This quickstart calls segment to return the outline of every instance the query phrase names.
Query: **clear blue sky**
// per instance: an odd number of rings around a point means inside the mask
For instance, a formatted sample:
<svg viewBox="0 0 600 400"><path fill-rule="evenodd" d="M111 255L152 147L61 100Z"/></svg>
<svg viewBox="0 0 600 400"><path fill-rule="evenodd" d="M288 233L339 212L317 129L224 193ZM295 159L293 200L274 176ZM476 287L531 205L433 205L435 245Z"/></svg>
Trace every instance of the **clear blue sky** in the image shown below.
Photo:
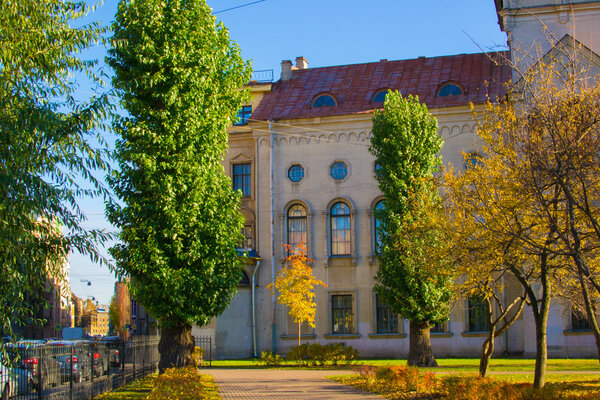
<svg viewBox="0 0 600 400"><path fill-rule="evenodd" d="M373 0L369 1L349 0L268 0L223 12L218 12L251 3L257 0L209 0L208 4L216 12L216 16L229 28L231 38L238 43L245 59L252 59L254 70L274 70L276 80L279 76L281 60L288 59L294 61L297 56L304 56L311 67L370 62L386 59L392 60L497 50L506 48L506 36L499 28L493 0ZM113 292L115 279L107 269L94 264L80 254L73 254L70 260L72 290L81 297L93 296L102 303L108 303ZM114 229L105 220L103 203L99 200L86 200L82 204L88 216L88 227ZM106 26L113 22L118 0L105 0L90 17ZM95 55L103 61L104 49L96 48ZM91 287L81 280L91 280Z"/></svg>

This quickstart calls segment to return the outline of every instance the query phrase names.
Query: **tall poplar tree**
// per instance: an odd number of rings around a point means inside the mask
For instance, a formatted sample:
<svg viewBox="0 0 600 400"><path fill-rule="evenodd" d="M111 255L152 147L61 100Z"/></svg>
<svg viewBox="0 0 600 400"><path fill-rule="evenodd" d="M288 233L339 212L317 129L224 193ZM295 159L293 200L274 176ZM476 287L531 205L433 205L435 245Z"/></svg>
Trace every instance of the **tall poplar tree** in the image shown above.
<svg viewBox="0 0 600 400"><path fill-rule="evenodd" d="M430 344L430 329L433 324L444 322L448 318L451 295L451 279L446 271L447 261L442 255L443 231L439 226L442 221L441 200L432 176L442 162L438 154L444 144L438 133L437 122L425 105L419 103L418 97L403 98L400 92L392 91L387 94L383 111L377 111L373 119L373 132L370 151L376 158L376 175L385 198L385 207L377 212L381 222L378 234L381 239L381 245L378 250L379 268L377 273L375 290L382 300L390 306L392 310L410 321L410 342L408 365L437 366Z"/></svg>
<svg viewBox="0 0 600 400"><path fill-rule="evenodd" d="M108 205L109 220L121 229L121 243L111 249L119 271L130 276L132 294L159 322L161 329L159 369L192 364L193 344L191 334L191 324L203 325L226 308L235 293L241 272L235 248L240 241L243 218L239 209L239 195L233 191L230 179L225 175L221 162L227 147L227 130L248 93L240 89L250 78L250 64L242 60L238 46L230 41L227 29L215 19L204 0L121 0L113 27L114 37L108 60L115 73L113 84L121 97L126 114L115 122L115 130L122 137L117 141L116 154L120 169L108 180L122 203Z"/></svg>

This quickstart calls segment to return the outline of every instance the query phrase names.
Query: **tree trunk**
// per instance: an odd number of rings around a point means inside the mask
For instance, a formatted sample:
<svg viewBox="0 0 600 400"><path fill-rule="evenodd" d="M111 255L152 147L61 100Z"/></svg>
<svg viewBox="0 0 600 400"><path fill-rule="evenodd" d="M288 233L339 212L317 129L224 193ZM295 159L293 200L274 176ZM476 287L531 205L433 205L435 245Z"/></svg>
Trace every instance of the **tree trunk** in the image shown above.
<svg viewBox="0 0 600 400"><path fill-rule="evenodd" d="M494 347L495 327L491 327L490 330L489 335L485 341L482 347L482 351L480 360L479 371L481 377L484 378L486 376L490 361L494 351Z"/></svg>
<svg viewBox="0 0 600 400"><path fill-rule="evenodd" d="M408 359L407 362L409 366L428 367L437 367L438 365L434 357L430 341L430 326L428 322L410 321L410 338Z"/></svg>
<svg viewBox="0 0 600 400"><path fill-rule="evenodd" d="M159 344L160 359L159 364L159 372L162 374L167 368L178 367L182 367L194 365L193 353L195 345L192 339L191 332L191 326L183 323L177 323L175 326L161 329L161 336Z"/></svg>
<svg viewBox="0 0 600 400"><path fill-rule="evenodd" d="M580 269L579 274L580 283L584 300L587 316L593 331L594 336L597 349L597 357L600 362L600 329L597 321L595 312L595 308L590 297L590 294L587 287L587 283L584 278L582 273Z"/></svg>
<svg viewBox="0 0 600 400"><path fill-rule="evenodd" d="M545 381L547 358L547 335L546 331L547 319L547 313L541 322L536 321L536 340L537 338L536 357L533 388L538 389L543 388ZM543 318L541 314L539 318Z"/></svg>
<svg viewBox="0 0 600 400"><path fill-rule="evenodd" d="M533 385L534 389L539 389L543 388L545 384L545 380L547 360L547 324L550 306L550 290L549 274L547 266L547 254L542 255L540 280L542 287L541 299L538 313L534 313L535 318L537 346L536 349L536 359ZM534 305L532 301L532 306Z"/></svg>
<svg viewBox="0 0 600 400"><path fill-rule="evenodd" d="M302 346L301 345L301 326L302 322L299 322L298 325L298 347Z"/></svg>

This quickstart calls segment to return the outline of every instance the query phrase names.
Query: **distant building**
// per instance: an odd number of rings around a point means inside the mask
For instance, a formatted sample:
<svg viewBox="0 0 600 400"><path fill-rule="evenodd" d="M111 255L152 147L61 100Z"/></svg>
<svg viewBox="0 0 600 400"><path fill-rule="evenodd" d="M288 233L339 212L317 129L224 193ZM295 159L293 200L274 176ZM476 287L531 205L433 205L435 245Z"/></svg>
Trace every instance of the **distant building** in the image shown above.
<svg viewBox="0 0 600 400"><path fill-rule="evenodd" d="M143 306L137 303L137 301L131 297L127 281L123 282L115 282L115 302L117 303L119 312L119 337L127 338L133 335L158 335L158 330L157 323L155 319L147 313Z"/></svg>
<svg viewBox="0 0 600 400"><path fill-rule="evenodd" d="M41 325L36 322L34 322L20 329L20 332L24 338L35 339L59 337L63 327L71 327L73 323L71 293L69 277L70 269L67 255L66 254L60 260L57 265L51 264L49 260L45 260L45 265L40 266L39 273L46 277L44 283L44 287L26 294L29 303L33 313L32 319L37 320L42 320ZM40 224L45 224L47 223L39 218L36 222ZM52 229L56 229L57 234L60 235L57 228L53 225Z"/></svg>

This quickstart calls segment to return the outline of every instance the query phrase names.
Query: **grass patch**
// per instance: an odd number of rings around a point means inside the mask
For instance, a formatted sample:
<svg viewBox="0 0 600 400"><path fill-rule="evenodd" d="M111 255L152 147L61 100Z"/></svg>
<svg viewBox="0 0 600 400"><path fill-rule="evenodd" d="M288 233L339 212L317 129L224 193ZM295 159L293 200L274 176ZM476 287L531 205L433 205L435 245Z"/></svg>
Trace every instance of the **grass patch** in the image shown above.
<svg viewBox="0 0 600 400"><path fill-rule="evenodd" d="M135 381L109 392L104 393L93 397L98 400L146 400L154 385L155 380L159 374L153 374Z"/></svg>
<svg viewBox="0 0 600 400"><path fill-rule="evenodd" d="M169 399L188 400L220 400L221 398L218 392L218 388L211 375L200 374L196 368L188 367L190 368L167 369L163 375L154 374L107 393L94 397L94 399L101 400L165 400Z"/></svg>
<svg viewBox="0 0 600 400"><path fill-rule="evenodd" d="M437 372L468 373L477 373L479 365L479 358L441 358L437 360L439 367L435 368L426 368L425 371ZM600 365L597 359L548 359L547 371L581 371L600 372ZM534 372L535 359L511 358L492 358L489 371L494 372ZM283 361L282 365L278 367L267 367L263 366L254 358L245 358L247 359L219 360L212 361L212 367L221 368L234 368L238 369L255 368L281 368L285 369L298 368L309 368L307 367L298 367L293 361ZM355 365L372 365L376 366L395 365L406 365L406 359L359 359L355 361ZM344 369L342 366L337 366L332 369ZM318 368L321 369L330 369L332 368Z"/></svg>
<svg viewBox="0 0 600 400"><path fill-rule="evenodd" d="M589 400L600 398L600 375L592 374L547 374L546 384L543 390L535 392L532 388L533 374L501 374L482 380L473 374L464 374L438 375L435 379L436 383L427 390L407 390L406 382L396 376L395 378L379 373L370 376L362 374L333 376L329 378L340 383L351 386L361 391L379 394L389 399L408 400L424 400L428 399L449 400L481 400L485 399L510 400L554 400L561 399L572 400L576 399Z"/></svg>
<svg viewBox="0 0 600 400"><path fill-rule="evenodd" d="M477 373L479 366L479 358L442 358L437 360L439 367L435 368L423 368L423 370L435 372L448 372ZM593 371L600 372L600 365L598 359L548 359L547 371ZM489 371L494 372L534 372L535 359L509 358L491 358ZM389 365L406 365L406 359L362 359L357 361L357 364L366 365L382 366Z"/></svg>

